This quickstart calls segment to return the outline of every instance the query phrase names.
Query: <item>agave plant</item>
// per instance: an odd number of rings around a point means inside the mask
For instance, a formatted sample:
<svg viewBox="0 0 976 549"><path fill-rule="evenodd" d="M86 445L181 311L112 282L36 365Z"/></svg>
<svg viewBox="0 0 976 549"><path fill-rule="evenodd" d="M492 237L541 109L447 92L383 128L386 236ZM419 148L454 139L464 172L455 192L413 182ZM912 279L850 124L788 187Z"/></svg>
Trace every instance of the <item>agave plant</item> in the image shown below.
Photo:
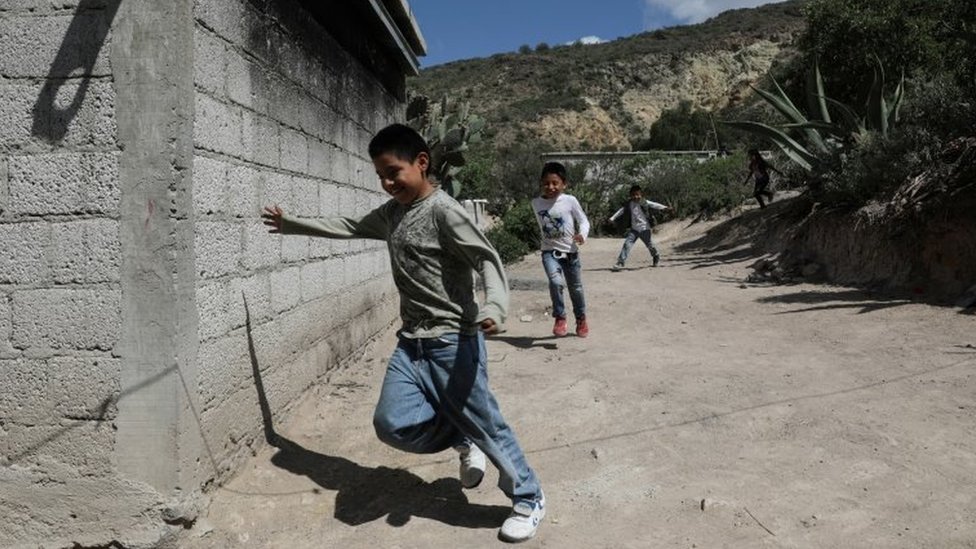
<svg viewBox="0 0 976 549"><path fill-rule="evenodd" d="M431 103L427 97L418 95L412 99L407 109L407 125L418 131L426 139L431 151L431 161L428 176L453 197L459 196L462 183L456 176L465 163L464 153L469 145L480 141L485 124L483 118L471 113L469 104L465 102L452 104L446 96L439 102Z"/></svg>
<svg viewBox="0 0 976 549"><path fill-rule="evenodd" d="M807 82L807 97L810 112L817 115L820 119L810 119L800 111L774 79L775 93L755 88L756 92L786 118L788 122L777 127L750 121L722 121L727 125L767 138L778 146L786 156L808 171L812 171L822 158L838 149L842 151L861 141L873 131L885 136L896 123L904 92L904 73L890 101L884 97L885 74L880 59L874 55L875 63L873 79L865 107L866 114L861 116L852 107L826 96L818 63L815 63ZM831 107L837 115L831 115Z"/></svg>

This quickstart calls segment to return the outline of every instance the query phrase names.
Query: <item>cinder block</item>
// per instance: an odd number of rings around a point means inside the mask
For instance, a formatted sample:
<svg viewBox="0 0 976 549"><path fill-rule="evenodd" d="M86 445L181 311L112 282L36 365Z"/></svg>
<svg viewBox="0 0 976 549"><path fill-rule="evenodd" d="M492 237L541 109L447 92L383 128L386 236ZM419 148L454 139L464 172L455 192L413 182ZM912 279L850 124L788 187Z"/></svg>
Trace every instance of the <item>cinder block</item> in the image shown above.
<svg viewBox="0 0 976 549"><path fill-rule="evenodd" d="M299 106L301 110L301 117L299 129L308 136L315 139L320 139L324 132L324 128L321 123L321 118L319 114L323 107L320 101L306 91L302 96L301 102Z"/></svg>
<svg viewBox="0 0 976 549"><path fill-rule="evenodd" d="M300 282L301 301L306 302L324 297L325 263L319 261L301 265Z"/></svg>
<svg viewBox="0 0 976 549"><path fill-rule="evenodd" d="M61 143L68 146L83 147L98 147L102 148L114 146L117 142L117 127L115 115L115 90L108 78L98 80L90 79L86 85L65 82L58 91L58 97L83 97L77 109L64 109L56 102L53 110L47 111L38 110L34 115L38 117L50 117L51 129L57 129L52 133L59 134L64 131Z"/></svg>
<svg viewBox="0 0 976 549"><path fill-rule="evenodd" d="M281 253L282 261L287 262L299 262L309 257L309 243L311 237L295 235L287 235L283 237L281 245Z"/></svg>
<svg viewBox="0 0 976 549"><path fill-rule="evenodd" d="M194 211L200 215L224 214L225 207L224 200L226 193L228 176L227 171L229 166L225 163L208 157L196 155L193 160L193 193Z"/></svg>
<svg viewBox="0 0 976 549"><path fill-rule="evenodd" d="M235 166L229 169L228 174L225 202L227 205L228 213L236 217L243 218L248 222L259 220L262 209L262 205L257 200L262 188L259 172L249 166Z"/></svg>
<svg viewBox="0 0 976 549"><path fill-rule="evenodd" d="M229 297L231 297L231 284L226 280L198 284L195 299L199 321L198 326L198 335L200 340L204 341L226 335L231 329L231 317L229 305Z"/></svg>
<svg viewBox="0 0 976 549"><path fill-rule="evenodd" d="M253 341L258 364L261 369L265 369L275 364L279 364L287 360L289 356L296 351L283 343L281 317L277 317L274 321L265 322L260 324L254 324L250 333Z"/></svg>
<svg viewBox="0 0 976 549"><path fill-rule="evenodd" d="M12 324L9 295L0 292L0 358L10 357L13 353L13 349L11 345L12 328Z"/></svg>
<svg viewBox="0 0 976 549"><path fill-rule="evenodd" d="M84 357L57 357L46 360L28 359L0 361L0 384L5 388L0 394L0 411L8 422L39 424L57 424L63 418L94 420L111 420L116 417L121 363L119 359Z"/></svg>
<svg viewBox="0 0 976 549"><path fill-rule="evenodd" d="M2 218L5 213L9 211L9 195L8 172L8 158L5 156L0 156L0 218Z"/></svg>
<svg viewBox="0 0 976 549"><path fill-rule="evenodd" d="M122 256L118 221L109 219L93 219L64 223L52 224L52 241L51 270L56 283L84 283L119 282Z"/></svg>
<svg viewBox="0 0 976 549"><path fill-rule="evenodd" d="M281 167L287 170L303 174L308 172L308 145L304 134L290 129L281 129Z"/></svg>
<svg viewBox="0 0 976 549"><path fill-rule="evenodd" d="M50 281L51 275L48 263L51 247L52 230L49 224L42 222L35 223L0 223L0 284L40 284Z"/></svg>
<svg viewBox="0 0 976 549"><path fill-rule="evenodd" d="M280 127L274 120L250 111L242 111L242 139L247 158L251 162L271 167L279 167L281 160L281 144Z"/></svg>
<svg viewBox="0 0 976 549"><path fill-rule="evenodd" d="M120 291L116 289L43 289L18 291L12 294L13 343L16 348L29 350L38 355L45 355L51 350L64 350L77 349L111 351L117 343L121 327Z"/></svg>
<svg viewBox="0 0 976 549"><path fill-rule="evenodd" d="M295 213L294 203L292 201L292 177L283 174L272 172L265 172L264 197L261 204L272 205L278 205L283 209L286 214L291 215Z"/></svg>
<svg viewBox="0 0 976 549"><path fill-rule="evenodd" d="M239 107L218 101L202 93L195 93L194 142L196 147L221 153L236 157L243 156L244 147L242 140L242 115Z"/></svg>
<svg viewBox="0 0 976 549"><path fill-rule="evenodd" d="M225 52L226 48L223 41L201 26L197 25L194 30L194 82L197 87L204 90L217 97L221 98L225 96L225 85L227 77Z"/></svg>
<svg viewBox="0 0 976 549"><path fill-rule="evenodd" d="M232 101L249 108L253 108L255 104L252 86L252 81L256 78L261 78L259 69L242 56L239 50L233 49L225 49L225 62L227 74L226 87L227 95Z"/></svg>
<svg viewBox="0 0 976 549"><path fill-rule="evenodd" d="M271 297L272 305L276 313L288 310L298 305L302 298L301 269L297 266L274 272L270 274L271 290Z"/></svg>
<svg viewBox="0 0 976 549"><path fill-rule="evenodd" d="M272 308L269 276L264 273L256 273L247 277L231 279L231 293L227 301L231 322L231 328L235 329L245 325L246 321L246 316L244 304L244 296L246 296L247 307L250 313L250 318L252 325L263 322L271 318L273 314L273 306Z"/></svg>
<svg viewBox="0 0 976 549"><path fill-rule="evenodd" d="M115 448L115 431L109 422L82 420L61 419L57 423L40 425L12 423L7 426L5 436L0 438L0 453L23 467L35 467L39 469L50 469L52 463L64 464L74 469L73 473L80 477L104 477L117 472L114 456Z"/></svg>
<svg viewBox="0 0 976 549"><path fill-rule="evenodd" d="M68 10L74 10L79 4L81 0L61 0L57 2L51 2L51 0L6 0L3 4L3 9L11 13L19 11L22 12L28 12L33 15L40 14L46 14L58 11L69 13ZM104 6L106 0L99 2L94 2L88 5L94 5L100 7Z"/></svg>
<svg viewBox="0 0 976 549"><path fill-rule="evenodd" d="M301 124L301 110L298 106L302 93L293 83L279 76L272 76L271 80L273 96L269 98L268 112L271 118L290 128L299 128Z"/></svg>
<svg viewBox="0 0 976 549"><path fill-rule="evenodd" d="M193 17L205 27L210 29L223 38L241 47L245 47L250 43L254 28L261 25L260 16L248 6L248 2L236 1L208 0L195 0L193 8Z"/></svg>
<svg viewBox="0 0 976 549"><path fill-rule="evenodd" d="M42 135L48 135L50 126L50 120L40 115L35 121L34 107L43 87L38 83L16 81L0 83L0 144L7 146L22 145L29 143L34 139L32 135L32 128L36 123Z"/></svg>
<svg viewBox="0 0 976 549"><path fill-rule="evenodd" d="M198 275L203 278L210 278L222 276L237 272L239 265L242 241L240 224L224 222L198 222L195 228L195 245L196 267Z"/></svg>
<svg viewBox="0 0 976 549"><path fill-rule="evenodd" d="M315 180L302 177L295 177L291 179L292 189L292 197L295 214L304 217L313 217L318 215L319 211L318 184Z"/></svg>
<svg viewBox="0 0 976 549"><path fill-rule="evenodd" d="M339 210L339 197L341 193L341 189L336 185L329 183L319 183L318 188L319 211L318 215L324 218L328 218L345 215Z"/></svg>
<svg viewBox="0 0 976 549"><path fill-rule="evenodd" d="M200 390L200 401L203 410L211 409L230 394L239 390L252 375L246 333L237 333L201 343L197 355L198 373L198 386Z"/></svg>
<svg viewBox="0 0 976 549"><path fill-rule="evenodd" d="M242 259L245 269L251 271L265 267L275 266L281 262L281 244L283 237L277 234L271 234L263 224L256 220L252 223L245 223L244 228L244 253Z"/></svg>
<svg viewBox="0 0 976 549"><path fill-rule="evenodd" d="M312 176L323 179L331 179L332 175L332 158L334 147L326 142L316 139L308 139L308 173Z"/></svg>
<svg viewBox="0 0 976 549"><path fill-rule="evenodd" d="M70 76L110 74L107 43L109 24L106 10L53 15L48 17L16 16L0 19L0 36L4 45L0 50L0 64L6 77L47 77L62 78Z"/></svg>
<svg viewBox="0 0 976 549"><path fill-rule="evenodd" d="M10 157L9 184L11 212L15 214L38 215L84 213L97 213L111 215L117 213L120 198L118 156L114 153L89 153L83 154L66 153Z"/></svg>

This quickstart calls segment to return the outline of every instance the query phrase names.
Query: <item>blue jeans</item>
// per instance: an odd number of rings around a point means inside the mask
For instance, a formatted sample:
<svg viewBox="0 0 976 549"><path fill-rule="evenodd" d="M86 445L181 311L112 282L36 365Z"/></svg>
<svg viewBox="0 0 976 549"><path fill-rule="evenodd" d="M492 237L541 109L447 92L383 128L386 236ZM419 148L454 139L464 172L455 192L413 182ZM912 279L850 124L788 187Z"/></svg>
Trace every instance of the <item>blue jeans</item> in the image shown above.
<svg viewBox="0 0 976 549"><path fill-rule="evenodd" d="M637 231L630 229L626 234L624 243L617 260L618 265L624 265L628 257L630 250L638 238L646 245L655 263L660 260L660 255L652 240L652 231L649 229L642 231Z"/></svg>
<svg viewBox="0 0 976 549"><path fill-rule="evenodd" d="M573 307L574 316L578 319L585 317L585 302L581 277L581 265L578 253L564 253L562 258L557 258L553 250L544 250L541 255L544 269L548 278L550 295L553 309L552 314L554 318L566 318L565 304L563 296L563 288L568 287L570 297Z"/></svg>
<svg viewBox="0 0 976 549"><path fill-rule="evenodd" d="M454 333L435 338L411 339L401 337L388 365L373 421L378 438L394 448L413 453L435 453L466 443L473 443L482 450L499 471L498 487L515 503L525 500L536 501L541 497L541 488L535 473L529 466L512 430L505 421L488 386L484 335L461 335Z"/></svg>

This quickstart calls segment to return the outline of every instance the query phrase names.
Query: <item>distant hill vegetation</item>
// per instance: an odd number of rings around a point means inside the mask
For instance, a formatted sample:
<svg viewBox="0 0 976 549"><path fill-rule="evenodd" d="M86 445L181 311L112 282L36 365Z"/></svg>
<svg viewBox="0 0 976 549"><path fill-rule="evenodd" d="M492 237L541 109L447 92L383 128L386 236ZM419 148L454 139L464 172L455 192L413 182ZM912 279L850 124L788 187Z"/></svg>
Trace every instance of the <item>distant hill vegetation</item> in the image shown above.
<svg viewBox="0 0 976 549"><path fill-rule="evenodd" d="M487 141L499 149L518 143L534 142L545 148L585 150L630 150L651 147L651 126L669 111L699 112L741 108L751 94L749 86L761 80L772 68L796 56L794 44L804 28L803 0L795 0L756 8L727 11L701 24L657 30L594 45L551 46L544 44L490 57L453 62L427 69L408 83L409 91L436 99L445 95L471 103L472 111L484 116L488 123ZM692 139L683 145L713 145Z"/></svg>

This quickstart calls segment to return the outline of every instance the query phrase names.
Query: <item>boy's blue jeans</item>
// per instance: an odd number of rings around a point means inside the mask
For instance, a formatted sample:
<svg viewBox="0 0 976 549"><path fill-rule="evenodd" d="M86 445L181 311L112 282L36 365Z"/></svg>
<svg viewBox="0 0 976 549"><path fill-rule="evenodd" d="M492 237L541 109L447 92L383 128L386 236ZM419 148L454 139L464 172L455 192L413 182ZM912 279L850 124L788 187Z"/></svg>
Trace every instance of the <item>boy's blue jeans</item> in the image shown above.
<svg viewBox="0 0 976 549"><path fill-rule="evenodd" d="M499 471L498 487L516 503L523 500L536 501L541 497L541 488L535 473L529 466L513 432L503 418L496 401L488 386L484 335L461 335L454 333L435 338L409 339L401 336L388 365L373 421L377 435L381 441L403 451L415 453L435 453L469 442L478 446Z"/></svg>
<svg viewBox="0 0 976 549"><path fill-rule="evenodd" d="M554 250L546 250L542 252L543 266L549 281L549 290L553 308L552 312L553 318L566 318L566 313L563 292L564 287L568 288L570 298L572 303L574 315L578 319L585 317L585 302L581 274L581 264L578 253L564 253L562 258L556 258Z"/></svg>
<svg viewBox="0 0 976 549"><path fill-rule="evenodd" d="M660 255L652 240L652 231L649 229L642 231L637 231L630 229L626 234L624 243L617 260L617 265L624 265L631 249L638 238L646 245L652 257L655 261L659 259Z"/></svg>

